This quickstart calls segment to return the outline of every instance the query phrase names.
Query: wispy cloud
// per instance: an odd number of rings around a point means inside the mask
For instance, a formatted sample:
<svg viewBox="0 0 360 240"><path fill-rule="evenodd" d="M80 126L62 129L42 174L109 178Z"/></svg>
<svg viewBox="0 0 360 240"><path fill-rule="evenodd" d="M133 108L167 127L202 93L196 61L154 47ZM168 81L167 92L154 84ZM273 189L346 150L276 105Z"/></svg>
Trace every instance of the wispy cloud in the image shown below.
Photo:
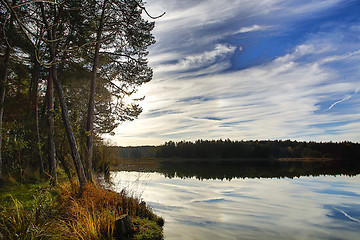
<svg viewBox="0 0 360 240"><path fill-rule="evenodd" d="M360 25L355 22L332 23L320 28L325 30L313 32L293 41L286 51L251 67L235 69L236 61L248 61L242 55L248 48L247 42L259 41L255 38L245 39L239 38L239 32L247 36L259 31L272 37L278 33L283 37L286 28L296 26L296 22L303 18L312 19L324 11L346 2L338 0L310 1L285 1L281 0L265 1L173 1L162 1L148 0L148 6L153 6L153 13L167 11L167 15L157 22L155 34L158 41L150 50L149 61L154 70L154 79L138 91L147 97L142 104L144 111L137 120L125 123L115 130L116 135L111 139L118 144L125 145L160 144L169 140L186 140L227 138L236 139L285 139L333 141L351 140L360 142L360 99L358 94L360 90L358 81L360 58Z"/></svg>
<svg viewBox="0 0 360 240"><path fill-rule="evenodd" d="M181 69L183 68L188 69L202 67L202 66L211 64L215 62L215 60L220 61L227 57L227 56L235 51L236 47L219 44L215 45L215 49L211 51L207 51L198 55L187 56L187 57L179 62L179 68Z"/></svg>
<svg viewBox="0 0 360 240"><path fill-rule="evenodd" d="M340 83L333 77L334 72L316 63L299 63L291 61L279 65L276 59L268 64L239 71L200 77L187 81L170 80L154 84L147 94L148 107L138 121L131 123L126 123L132 126L122 128L122 136L127 135L126 140L139 141L139 137L149 144L154 141L154 137L163 140L194 140L201 138L265 139L282 139L286 138L303 139L317 139L326 140L316 136L325 134L327 138L326 129L316 126L317 124L338 123L350 120L359 121L359 116L346 114L339 116L328 113L315 113L321 110L320 102L325 100L329 95L335 95L354 88L357 84L349 82ZM155 111L151 109L161 109L161 111ZM151 92L157 94L151 97Z"/></svg>
<svg viewBox="0 0 360 240"><path fill-rule="evenodd" d="M356 94L358 94L360 90L360 88L358 88L352 93L354 94L348 95L347 95L343 98L342 99L335 102L327 109L325 111L331 110L334 106L338 104L348 100Z"/></svg>
<svg viewBox="0 0 360 240"><path fill-rule="evenodd" d="M161 72L182 71L191 71L191 70L205 67L209 67L217 62L221 62L222 63L236 50L235 46L221 44L217 44L212 51L207 51L196 54L187 56L177 61L173 64L160 64L154 68L154 72Z"/></svg>
<svg viewBox="0 0 360 240"><path fill-rule="evenodd" d="M248 27L244 27L240 28L240 30L234 33L245 33L257 31L263 31L271 27L269 26L263 26L255 24L255 25Z"/></svg>

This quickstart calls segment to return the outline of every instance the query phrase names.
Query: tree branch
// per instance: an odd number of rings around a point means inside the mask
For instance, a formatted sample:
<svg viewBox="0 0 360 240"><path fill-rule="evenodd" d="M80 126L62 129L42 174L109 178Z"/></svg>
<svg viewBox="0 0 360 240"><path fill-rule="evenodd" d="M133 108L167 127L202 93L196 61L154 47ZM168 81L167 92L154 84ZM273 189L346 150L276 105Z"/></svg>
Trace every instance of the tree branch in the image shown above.
<svg viewBox="0 0 360 240"><path fill-rule="evenodd" d="M61 3L57 2L57 0L52 1L50 0L30 0L25 2L24 2L17 5L13 6L13 8L22 7L20 6L26 5L32 3L40 2L43 3L48 3L58 5L64 4L65 1L59 2Z"/></svg>
<svg viewBox="0 0 360 240"><path fill-rule="evenodd" d="M148 17L150 17L152 19L156 19L161 17L165 15L166 12L163 12L161 15L154 17L149 14L145 7L140 5L140 3L135 0L134 2L135 2L137 6L143 10L144 10Z"/></svg>

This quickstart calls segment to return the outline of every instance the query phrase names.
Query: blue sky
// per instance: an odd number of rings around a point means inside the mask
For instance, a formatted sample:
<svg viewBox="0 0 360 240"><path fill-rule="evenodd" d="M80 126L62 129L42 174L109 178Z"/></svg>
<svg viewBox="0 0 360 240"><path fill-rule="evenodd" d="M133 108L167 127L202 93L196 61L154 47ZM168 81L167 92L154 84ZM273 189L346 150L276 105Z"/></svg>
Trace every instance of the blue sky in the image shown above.
<svg viewBox="0 0 360 240"><path fill-rule="evenodd" d="M158 145L170 140L178 141L203 139L262 140L286 139L313 141L360 141L360 1L343 0L256 0L220 0L147 0L146 7L153 16L166 11L165 15L156 21L154 33L157 43L149 48L149 63L154 71L153 80L139 89L138 95L146 98L141 104L144 110L137 120L124 123L117 128L114 136L105 136L115 145Z"/></svg>

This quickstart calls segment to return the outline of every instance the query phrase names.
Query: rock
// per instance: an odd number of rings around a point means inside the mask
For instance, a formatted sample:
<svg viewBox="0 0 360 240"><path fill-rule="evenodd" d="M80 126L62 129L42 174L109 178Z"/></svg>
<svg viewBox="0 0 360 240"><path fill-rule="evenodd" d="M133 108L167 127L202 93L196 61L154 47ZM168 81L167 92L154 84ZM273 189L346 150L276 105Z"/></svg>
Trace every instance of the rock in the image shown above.
<svg viewBox="0 0 360 240"><path fill-rule="evenodd" d="M134 232L134 228L129 215L125 214L119 217L115 220L115 224L114 235L116 239L121 240L119 239L124 240L129 239L129 238Z"/></svg>

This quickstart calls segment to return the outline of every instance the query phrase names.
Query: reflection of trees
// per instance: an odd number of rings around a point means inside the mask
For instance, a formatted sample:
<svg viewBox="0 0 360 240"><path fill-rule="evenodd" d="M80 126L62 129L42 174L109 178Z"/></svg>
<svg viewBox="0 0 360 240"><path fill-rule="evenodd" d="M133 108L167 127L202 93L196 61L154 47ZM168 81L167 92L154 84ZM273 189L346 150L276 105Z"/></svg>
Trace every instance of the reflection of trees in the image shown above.
<svg viewBox="0 0 360 240"><path fill-rule="evenodd" d="M345 174L350 176L360 174L360 144L348 142L334 143L330 142L324 143L309 142L285 141L233 141L229 140L199 140L195 142L189 142L185 141L179 142L168 142L161 146L121 147L113 147L113 151L117 152L117 155L122 158L141 158L144 163L152 163L156 162L154 171L160 171L170 178L176 176L184 178L189 177L195 177L199 179L222 179L243 178L259 178L288 177L290 178L304 176L333 175ZM160 162L161 168L156 168ZM159 158L155 160L154 157Z"/></svg>
<svg viewBox="0 0 360 240"><path fill-rule="evenodd" d="M345 160L341 161L319 161L313 162L293 161L289 162L271 161L252 161L240 162L219 160L219 161L190 161L175 162L171 161L163 162L160 171L167 177L171 178L175 177L186 178L196 177L198 179L213 179L230 180L234 178L282 178L286 177L291 178L303 176L336 175L342 174L352 176L360 174L360 165L358 161Z"/></svg>

